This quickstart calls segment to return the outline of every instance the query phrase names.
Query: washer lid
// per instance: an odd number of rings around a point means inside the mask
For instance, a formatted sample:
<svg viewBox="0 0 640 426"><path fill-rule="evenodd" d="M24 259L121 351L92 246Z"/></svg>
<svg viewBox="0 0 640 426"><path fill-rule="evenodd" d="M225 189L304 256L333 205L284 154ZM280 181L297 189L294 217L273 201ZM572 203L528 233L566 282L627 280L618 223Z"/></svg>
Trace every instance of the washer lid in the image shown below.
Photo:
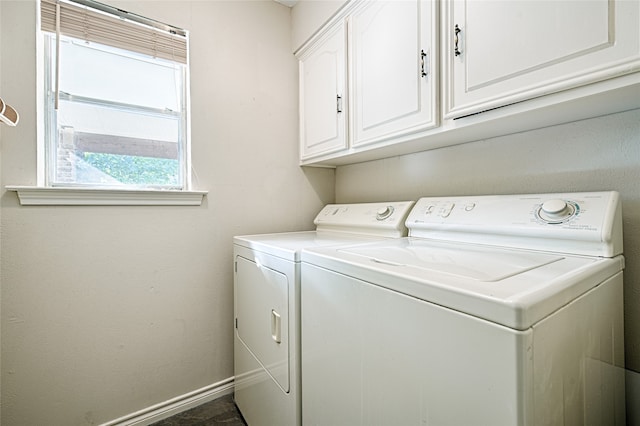
<svg viewBox="0 0 640 426"><path fill-rule="evenodd" d="M304 290L304 274L313 273L306 265L310 264L445 307L519 330L524 330L598 285L622 270L624 266L624 257L603 258L540 252L463 243L442 242L410 237L357 245L308 249L302 250L302 286Z"/></svg>
<svg viewBox="0 0 640 426"><path fill-rule="evenodd" d="M485 282L496 282L538 267L562 260L561 256L548 254L513 251L504 252L497 256L495 252L472 246L468 246L463 250L458 247L439 247L436 251L432 247L407 240L408 244L399 246L387 247L370 246L345 248L337 251L365 257L375 263L384 263L414 269L419 273L433 272Z"/></svg>

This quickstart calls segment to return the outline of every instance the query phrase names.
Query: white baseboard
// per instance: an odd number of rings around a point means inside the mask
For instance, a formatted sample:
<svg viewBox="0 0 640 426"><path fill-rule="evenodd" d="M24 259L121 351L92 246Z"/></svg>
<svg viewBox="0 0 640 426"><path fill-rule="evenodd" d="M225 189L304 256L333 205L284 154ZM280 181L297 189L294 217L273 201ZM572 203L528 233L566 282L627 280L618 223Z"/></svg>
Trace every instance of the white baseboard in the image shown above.
<svg viewBox="0 0 640 426"><path fill-rule="evenodd" d="M218 398L233 392L234 388L234 376L224 380L155 405L149 407L114 420L104 423L99 426L144 426L161 420L181 412Z"/></svg>

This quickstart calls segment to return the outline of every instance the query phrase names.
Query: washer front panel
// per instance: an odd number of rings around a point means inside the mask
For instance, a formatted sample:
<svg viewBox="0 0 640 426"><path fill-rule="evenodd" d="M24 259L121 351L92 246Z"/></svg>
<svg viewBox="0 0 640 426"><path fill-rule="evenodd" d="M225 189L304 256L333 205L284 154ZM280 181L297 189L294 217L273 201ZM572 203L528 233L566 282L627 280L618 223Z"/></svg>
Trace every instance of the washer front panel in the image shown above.
<svg viewBox="0 0 640 426"><path fill-rule="evenodd" d="M623 280L620 272L521 332L458 311L392 291L357 277L349 276L302 262L302 355L303 424L334 425L432 424L437 425L510 425L527 426L564 423L585 424L592 418L604 424L625 425L623 312L622 305Z"/></svg>

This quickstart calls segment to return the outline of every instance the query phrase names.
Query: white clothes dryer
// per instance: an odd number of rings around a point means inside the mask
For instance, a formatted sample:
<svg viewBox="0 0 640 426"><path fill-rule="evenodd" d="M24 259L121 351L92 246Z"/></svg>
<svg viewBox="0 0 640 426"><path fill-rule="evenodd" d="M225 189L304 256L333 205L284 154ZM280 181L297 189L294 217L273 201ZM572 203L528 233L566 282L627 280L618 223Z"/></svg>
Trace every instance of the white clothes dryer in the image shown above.
<svg viewBox="0 0 640 426"><path fill-rule="evenodd" d="M300 310L299 305L300 291L300 253L302 248L362 243L407 236L405 221L414 201L403 202L326 205L315 218L316 231L239 236L234 237L234 307L235 323L234 336L235 402L246 421L250 425L301 425L300 372Z"/></svg>
<svg viewBox="0 0 640 426"><path fill-rule="evenodd" d="M361 245L303 249L301 295L303 423L309 425L604 425L625 425L622 225L619 195L615 192L431 198L421 198L406 219L410 237Z"/></svg>

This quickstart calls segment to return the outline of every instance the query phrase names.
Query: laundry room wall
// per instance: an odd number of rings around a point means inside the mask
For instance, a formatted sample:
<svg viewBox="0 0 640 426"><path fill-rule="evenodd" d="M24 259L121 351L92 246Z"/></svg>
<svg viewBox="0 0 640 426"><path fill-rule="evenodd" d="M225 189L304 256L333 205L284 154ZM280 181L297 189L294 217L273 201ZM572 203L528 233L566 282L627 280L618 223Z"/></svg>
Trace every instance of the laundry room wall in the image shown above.
<svg viewBox="0 0 640 426"><path fill-rule="evenodd" d="M1 401L3 426L88 425L104 423L233 377L232 303L232 235L312 229L315 214L334 198L334 171L329 169L302 169L297 166L297 63L291 52L289 9L272 1L100 0L105 3L191 30L192 175L195 189L210 191L201 207L20 207L15 192L0 191L1 227ZM37 8L36 0L1 0L0 5L0 91L22 114L18 127L2 130L1 183L5 185L35 185L36 181L37 71L36 36Z"/></svg>
<svg viewBox="0 0 640 426"><path fill-rule="evenodd" d="M295 51L305 42L328 20L347 3L347 0L324 0L320 1L304 0L299 0L291 10L291 40L292 50Z"/></svg>
<svg viewBox="0 0 640 426"><path fill-rule="evenodd" d="M4 128L0 127L0 188L2 188L2 182L1 178L2 174L1 171L2 137L3 129ZM1 278L2 275L0 271L0 331L2 327L2 314L1 307L2 303ZM2 69L2 56L0 53L0 95L1 95ZM2 51L2 31L0 31L0 52ZM2 405L0 399L0 423L2 416ZM2 21L2 9L0 6L0 24ZM1 369L2 362L1 355L1 349L0 351L0 371ZM0 349L2 346L2 338L0 332ZM0 381L0 396L2 392L1 380ZM0 244L0 260L1 258L1 242ZM1 207L0 209L0 224L1 222ZM0 240L1 238L1 230L0 232ZM1 261L0 266L1 268Z"/></svg>
<svg viewBox="0 0 640 426"><path fill-rule="evenodd" d="M415 199L424 196L537 193L612 190L620 191L622 202L626 268L624 272L625 322L625 338L627 377L627 406L631 416L640 423L640 296L640 110L633 110L582 121L434 150L376 161L339 167L336 171L336 202L355 202Z"/></svg>

